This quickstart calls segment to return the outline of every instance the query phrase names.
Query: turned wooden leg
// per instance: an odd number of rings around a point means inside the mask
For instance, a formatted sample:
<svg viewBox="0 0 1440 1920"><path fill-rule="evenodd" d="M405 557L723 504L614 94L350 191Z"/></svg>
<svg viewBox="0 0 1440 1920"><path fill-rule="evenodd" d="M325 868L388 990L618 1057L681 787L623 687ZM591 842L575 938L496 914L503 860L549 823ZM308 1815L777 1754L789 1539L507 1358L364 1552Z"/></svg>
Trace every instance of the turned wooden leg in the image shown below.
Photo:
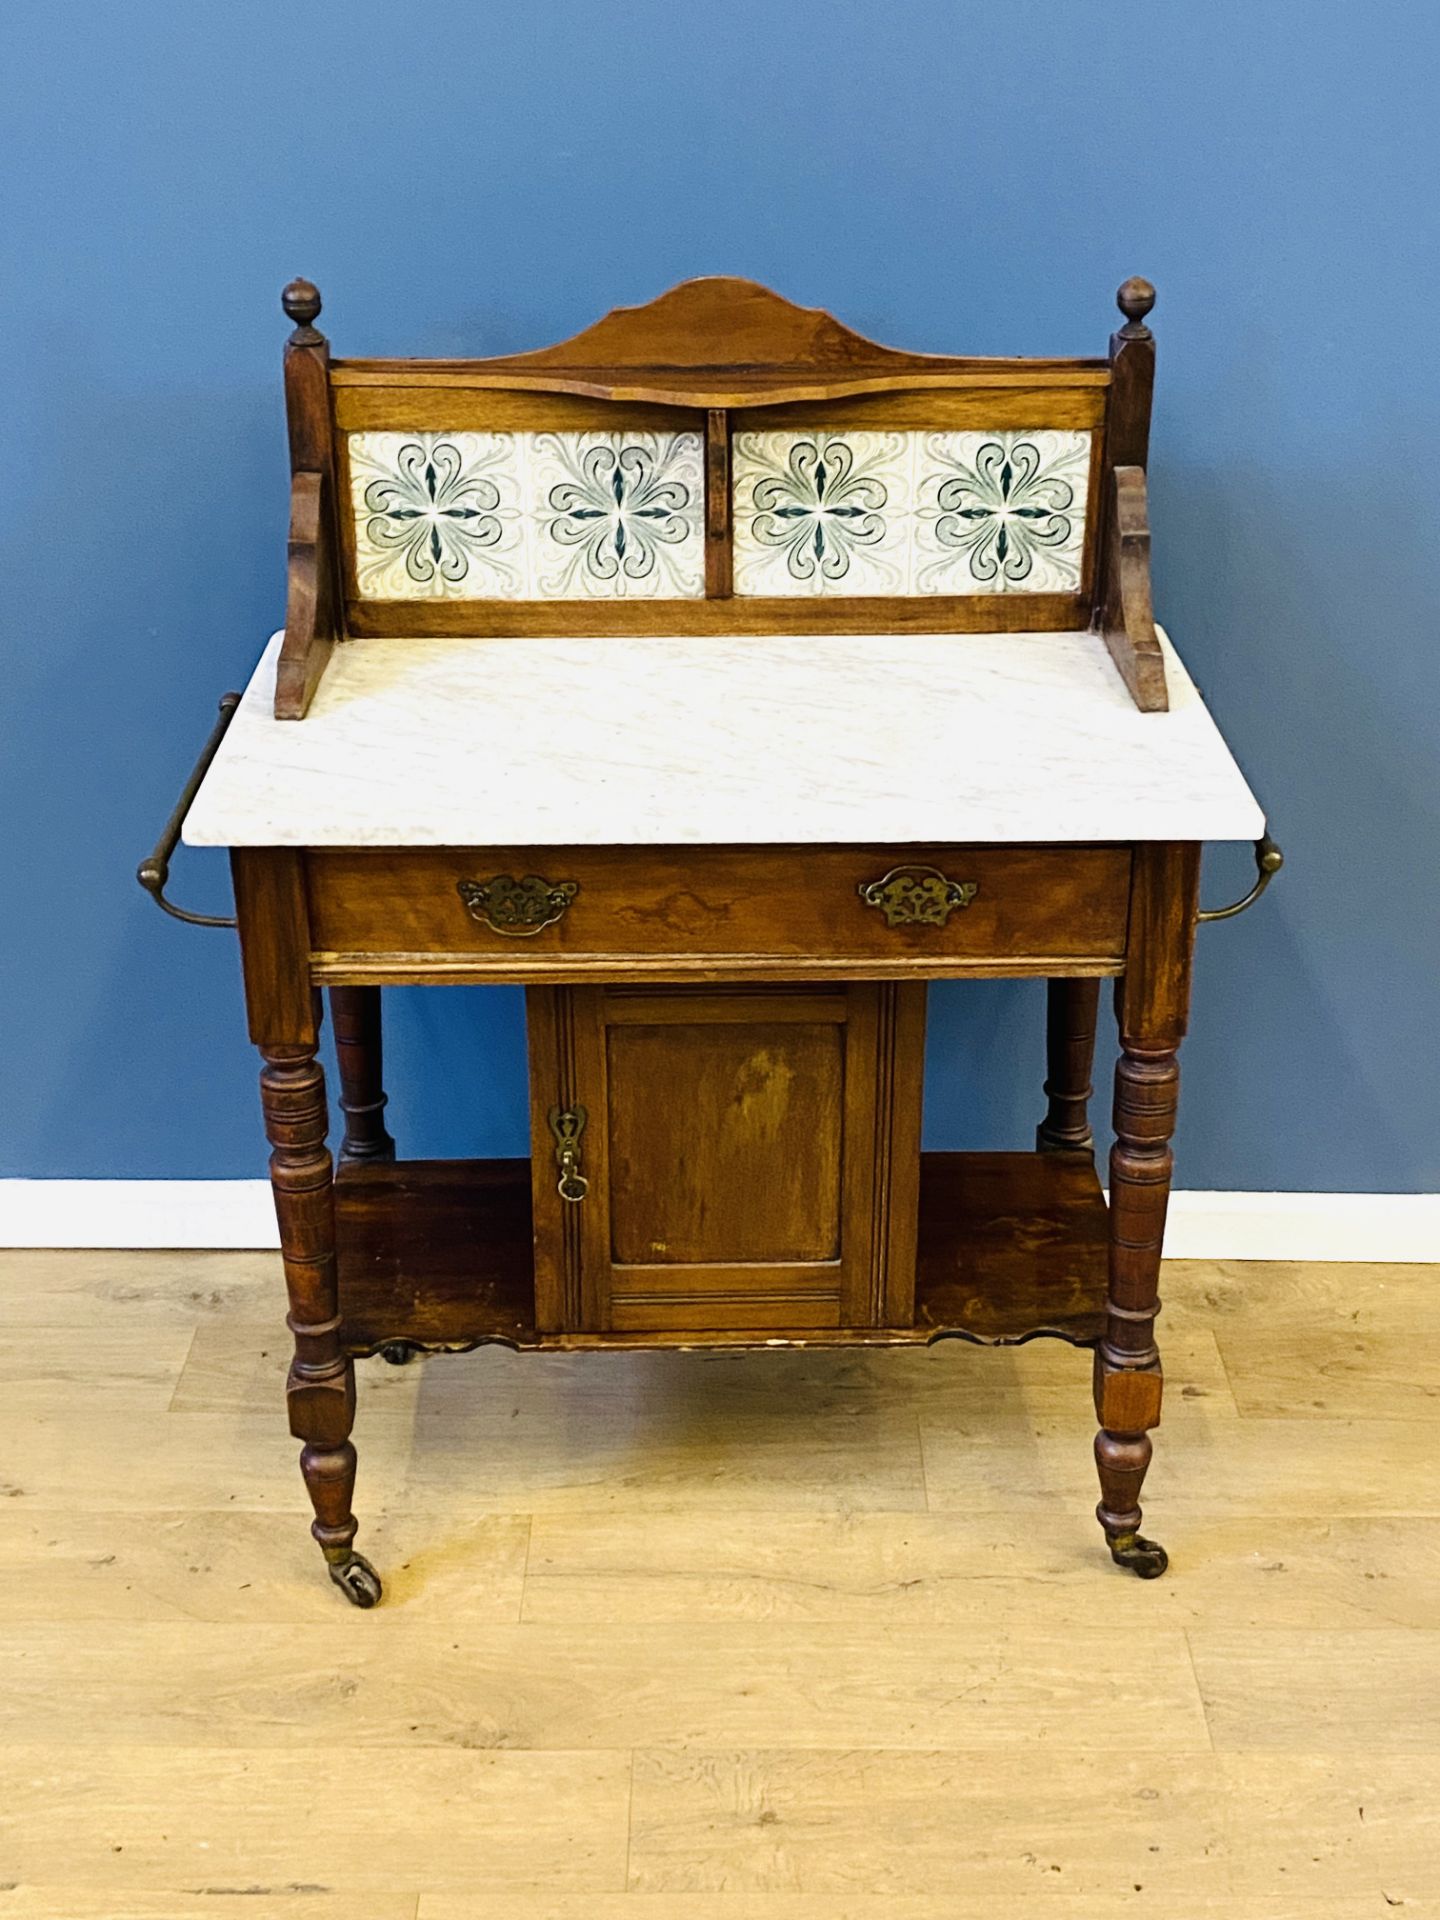
<svg viewBox="0 0 1440 1920"><path fill-rule="evenodd" d="M1095 1355L1095 1405L1101 1428L1094 1445L1102 1498L1096 1511L1115 1560L1147 1578L1165 1572L1165 1550L1141 1537L1140 1491L1153 1452L1148 1430L1159 1423L1163 1374L1153 1324L1159 1310L1158 1281L1172 1164L1169 1142L1175 1123L1179 1073L1174 1051L1140 1054L1127 1046L1117 1066L1114 1120L1116 1139L1110 1158L1110 1240L1106 1333Z"/></svg>
<svg viewBox="0 0 1440 1920"><path fill-rule="evenodd" d="M1106 1325L1094 1359L1094 1401L1100 1427L1094 1446L1101 1493L1097 1514L1114 1560L1144 1578L1158 1577L1168 1564L1164 1548L1141 1536L1141 1490L1153 1451L1149 1433L1160 1421L1163 1374L1154 1334L1163 1239L1173 1165L1170 1143L1176 1120L1179 1084L1178 1049L1186 1025L1198 879L1198 848L1188 845L1136 846L1133 857L1129 947L1125 977L1116 984L1121 1051L1115 1075L1114 1144L1111 1154Z"/></svg>
<svg viewBox="0 0 1440 1920"><path fill-rule="evenodd" d="M302 1441L301 1468L315 1514L312 1531L325 1556L333 1580L355 1605L371 1608L381 1597L381 1584L372 1567L352 1546L358 1528L351 1507L357 1457L350 1439L355 1407L354 1368L340 1345L331 1157L326 1147L327 1119L324 1077L312 1045L262 1047L261 1093L267 1137L272 1147L270 1166L290 1308L288 1320L294 1339L294 1356L286 1385L291 1432Z"/></svg>
<svg viewBox="0 0 1440 1920"><path fill-rule="evenodd" d="M1048 1103L1046 1116L1037 1129L1036 1144L1040 1151L1094 1151L1088 1113L1100 983L1098 979L1054 979L1048 981L1047 1022L1047 1076L1044 1087Z"/></svg>
<svg viewBox="0 0 1440 1920"><path fill-rule="evenodd" d="M380 990L376 987L338 986L330 989L330 1004L337 1051L340 1082L340 1106L345 1119L340 1154L341 1163L394 1160L395 1144L385 1127L384 1112L388 1100L383 1090Z"/></svg>

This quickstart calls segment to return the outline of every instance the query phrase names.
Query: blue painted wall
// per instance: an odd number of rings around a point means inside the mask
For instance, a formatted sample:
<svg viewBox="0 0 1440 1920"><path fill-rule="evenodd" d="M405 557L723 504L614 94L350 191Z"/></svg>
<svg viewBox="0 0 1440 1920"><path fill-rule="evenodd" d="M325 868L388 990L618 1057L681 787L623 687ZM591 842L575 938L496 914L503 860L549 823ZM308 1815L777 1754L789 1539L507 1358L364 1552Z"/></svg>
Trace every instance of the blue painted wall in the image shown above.
<svg viewBox="0 0 1440 1920"><path fill-rule="evenodd" d="M940 351L1100 352L1117 282L1137 270L1157 281L1161 365L1152 468L1159 603L1272 817L1292 864L1262 912L1204 933L1182 1112L1180 1179L1185 1186L1425 1190L1440 1171L1437 602L1440 262L1436 12L1424 4L1159 0L1142 6L848 0L472 4L135 4L7 8L0 30L5 481L0 496L4 644L0 1173L62 1176L225 1176L261 1169L253 1058L243 1035L233 939L163 920L131 880L225 688L242 681L281 613L286 469L279 380L279 286L298 271L318 280L339 352L492 353L542 344L694 272L748 273L890 342ZM515 994L394 994L390 1075L395 1123L407 1151L504 1151L523 1145L520 1006ZM929 1127L933 1143L1025 1142L1038 1112L1041 989L1002 983L935 994ZM223 859L190 855L180 879L186 898L224 903ZM1228 850L1208 862L1213 898L1245 884L1247 857Z"/></svg>

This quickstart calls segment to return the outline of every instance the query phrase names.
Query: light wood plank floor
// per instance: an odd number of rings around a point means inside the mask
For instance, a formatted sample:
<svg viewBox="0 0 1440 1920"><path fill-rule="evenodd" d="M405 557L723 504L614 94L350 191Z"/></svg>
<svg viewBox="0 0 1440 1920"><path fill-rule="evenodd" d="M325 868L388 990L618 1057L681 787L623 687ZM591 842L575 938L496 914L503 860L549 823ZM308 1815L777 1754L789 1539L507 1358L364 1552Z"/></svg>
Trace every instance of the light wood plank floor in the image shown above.
<svg viewBox="0 0 1440 1920"><path fill-rule="evenodd" d="M1094 1920L1145 1910L1172 1920L1440 1920L1440 1275L1423 1267L1172 1264L1166 1274L1167 1411L1147 1492L1148 1525L1173 1554L1167 1579L1146 1585L1109 1567L1094 1520L1086 1357L1049 1343L993 1354L951 1343L929 1352L519 1357L501 1351L360 1372L361 1542L387 1578L386 1606L355 1614L326 1582L281 1408L285 1345L278 1260L260 1255L0 1253L0 1920L995 1920L996 1914Z"/></svg>

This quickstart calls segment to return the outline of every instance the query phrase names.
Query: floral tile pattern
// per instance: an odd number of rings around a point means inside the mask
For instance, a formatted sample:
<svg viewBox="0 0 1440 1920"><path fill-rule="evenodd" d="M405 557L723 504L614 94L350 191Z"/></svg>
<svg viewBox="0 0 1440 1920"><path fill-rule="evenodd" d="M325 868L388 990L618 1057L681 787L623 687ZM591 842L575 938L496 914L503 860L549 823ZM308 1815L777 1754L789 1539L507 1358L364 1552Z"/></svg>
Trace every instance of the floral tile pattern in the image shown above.
<svg viewBox="0 0 1440 1920"><path fill-rule="evenodd" d="M614 433L536 434L356 432L348 441L359 592L369 599L702 597L704 589L702 437L698 434Z"/></svg>
<svg viewBox="0 0 1440 1920"><path fill-rule="evenodd" d="M1075 591L1083 556L1091 437L1088 432L1051 430L879 432L815 429L736 434L733 439L734 589L737 595L977 594Z"/></svg>
<svg viewBox="0 0 1440 1920"><path fill-rule="evenodd" d="M388 599L511 597L523 590L520 489L512 435L367 432L348 437L359 590L363 597Z"/></svg>
<svg viewBox="0 0 1440 1920"><path fill-rule="evenodd" d="M704 593L704 464L700 433L366 433L348 436L358 584L361 597L386 600L477 599L701 598ZM936 595L1072 592L1080 586L1092 437L1086 431L853 431L821 428L733 434L734 593L741 596Z"/></svg>
<svg viewBox="0 0 1440 1920"><path fill-rule="evenodd" d="M909 435L898 432L770 432L733 434L734 592L738 595L856 595L906 592L908 530L904 513L911 492Z"/></svg>
<svg viewBox="0 0 1440 1920"><path fill-rule="evenodd" d="M990 433L940 432L922 434L915 502L916 534L913 592L924 593L1074 592L1080 583L1089 474L1090 435L1082 431L1037 430Z"/></svg>
<svg viewBox="0 0 1440 1920"><path fill-rule="evenodd" d="M535 598L631 597L688 598L704 596L702 443L699 434L587 434L531 435L531 487L536 518L532 549Z"/></svg>

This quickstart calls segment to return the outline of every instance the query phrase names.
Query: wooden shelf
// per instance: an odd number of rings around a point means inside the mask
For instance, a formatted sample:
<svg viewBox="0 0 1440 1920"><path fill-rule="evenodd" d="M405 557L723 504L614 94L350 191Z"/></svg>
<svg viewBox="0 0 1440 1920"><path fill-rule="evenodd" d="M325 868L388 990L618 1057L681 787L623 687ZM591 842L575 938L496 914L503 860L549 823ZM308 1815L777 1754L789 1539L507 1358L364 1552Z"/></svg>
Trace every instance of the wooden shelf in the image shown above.
<svg viewBox="0 0 1440 1920"><path fill-rule="evenodd" d="M1103 1333L1107 1272L1108 1213L1092 1159L1088 1154L1022 1153L922 1154L915 1338L963 1337L985 1344L1013 1344L1048 1335L1088 1345Z"/></svg>
<svg viewBox="0 0 1440 1920"><path fill-rule="evenodd" d="M382 1162L339 1167L336 1182L336 1234L344 1344L354 1352L369 1352L393 1340L458 1349L495 1340L518 1347L538 1344L534 1323L530 1171L527 1159Z"/></svg>
<svg viewBox="0 0 1440 1920"><path fill-rule="evenodd" d="M916 1324L909 1328L713 1334L639 1333L539 1334L534 1327L529 1163L525 1160L399 1162L342 1167L335 1183L343 1343L359 1355L396 1341L455 1351L495 1341L522 1349L924 1344L951 1336L986 1344L1013 1344L1044 1335L1090 1345L1103 1331L1107 1221L1104 1200L1092 1162L1085 1155L990 1153L922 1155Z"/></svg>

